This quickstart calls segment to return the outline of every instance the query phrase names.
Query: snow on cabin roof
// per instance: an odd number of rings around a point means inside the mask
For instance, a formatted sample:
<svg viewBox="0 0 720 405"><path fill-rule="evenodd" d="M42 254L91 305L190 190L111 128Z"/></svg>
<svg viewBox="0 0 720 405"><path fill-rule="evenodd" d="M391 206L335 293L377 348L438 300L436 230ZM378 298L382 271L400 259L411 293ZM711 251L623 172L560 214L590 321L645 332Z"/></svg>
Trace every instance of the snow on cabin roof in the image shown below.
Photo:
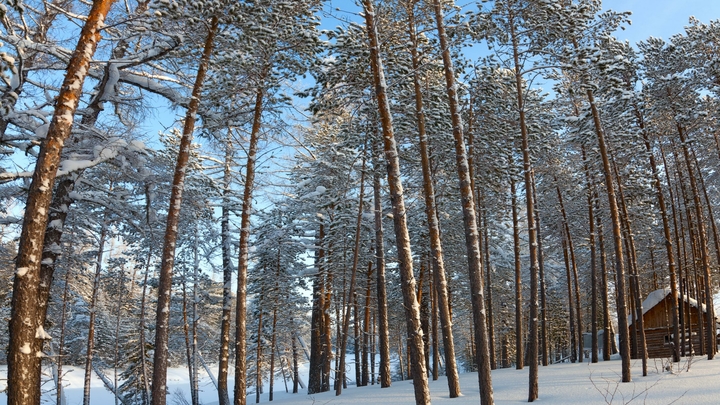
<svg viewBox="0 0 720 405"><path fill-rule="evenodd" d="M649 310L657 305L665 299L671 292L670 287L666 287L663 289L659 289L652 292L647 297L642 303L643 315L645 315ZM698 309L698 303L696 299L690 298L685 295L681 295L685 302ZM634 315L629 313L628 321L628 325L632 324L634 320ZM705 304L702 304L702 311L705 312Z"/></svg>

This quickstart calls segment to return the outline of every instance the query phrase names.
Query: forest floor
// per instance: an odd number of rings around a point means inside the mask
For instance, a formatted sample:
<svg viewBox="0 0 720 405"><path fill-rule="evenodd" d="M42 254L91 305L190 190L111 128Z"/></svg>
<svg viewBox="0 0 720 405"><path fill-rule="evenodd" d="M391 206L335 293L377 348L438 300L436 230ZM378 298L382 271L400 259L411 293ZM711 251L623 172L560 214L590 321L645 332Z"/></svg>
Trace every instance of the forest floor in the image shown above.
<svg viewBox="0 0 720 405"><path fill-rule="evenodd" d="M633 361L632 371L633 383L620 383L620 361L616 359L607 362L574 364L564 363L539 368L539 398L536 402L557 405L594 404L637 404L654 405L685 404L720 404L720 358L709 361L704 357L682 358L681 363L674 363L672 371L664 370L668 364L664 359L650 359L648 363L648 377L642 377L641 361ZM281 377L275 383L274 403L281 405L402 404L414 405L412 381L393 381L392 387L383 390L377 385L358 387L351 385L337 398L333 391L309 396L304 389L298 394L285 393L285 386ZM495 404L518 404L527 402L528 369L518 370L513 368L496 370L492 373ZM460 374L462 394L460 398L450 399L447 394L447 380L443 377L430 383L432 404L473 405L479 404L478 380L476 373ZM175 368L168 371L168 404L180 405L189 403L188 375L186 369ZM82 404L83 368L67 366L68 372L65 376L67 405ZM114 403L113 395L105 388L100 380L92 379L91 404L109 405ZM200 380L200 402L206 405L217 404L217 394L211 381L204 372ZM49 380L43 387L43 404L55 404L54 388ZM0 366L0 389L4 390L6 366ZM268 393L260 395L260 403L268 403ZM0 405L6 405L7 399L3 392L0 396ZM248 395L248 404L255 403L255 393ZM351 371L355 367L349 364Z"/></svg>

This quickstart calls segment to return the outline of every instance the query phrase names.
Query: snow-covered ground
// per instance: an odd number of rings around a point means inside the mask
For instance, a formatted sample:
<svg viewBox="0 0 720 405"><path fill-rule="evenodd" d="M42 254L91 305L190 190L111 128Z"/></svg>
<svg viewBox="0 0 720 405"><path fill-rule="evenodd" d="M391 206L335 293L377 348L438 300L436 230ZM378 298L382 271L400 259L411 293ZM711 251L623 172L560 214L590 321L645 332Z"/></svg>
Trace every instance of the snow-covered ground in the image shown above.
<svg viewBox="0 0 720 405"><path fill-rule="evenodd" d="M686 358L671 372L665 370L666 363L659 359L649 361L648 377L641 377L640 361L633 361L633 383L619 383L620 361L616 360L594 364L559 364L540 368L540 399L536 402L557 405L594 404L644 404L649 405L688 404L720 404L720 359L709 361L704 357L696 357L691 361ZM281 378L276 384L274 403L283 405L344 404L414 404L413 389L411 381L394 381L391 388L381 389L378 385L363 387L350 386L337 398L333 392L311 395L307 395L304 390L299 394L287 394ZM528 368L522 370L504 369L493 371L494 396L496 404L510 404L525 403L527 399ZM462 398L450 399L447 394L447 384L444 377L430 383L433 404L472 405L479 404L478 382L476 372L461 375ZM183 369L171 369L168 373L169 392L168 404L178 404L175 392L180 392L189 399L187 370ZM70 371L65 378L68 385L66 389L68 405L82 404L82 393L83 369L69 367ZM93 380L91 399L93 404L114 404L113 398L99 380ZM206 405L217 404L217 398L213 383L204 375L200 382L202 403ZM49 383L44 386L46 403L55 403ZM268 403L268 394L261 394L261 403ZM0 404L6 404L6 395L0 394ZM248 403L255 403L255 394L248 397ZM5 368L0 370L0 379L4 378ZM4 388L4 381L0 381L0 388Z"/></svg>

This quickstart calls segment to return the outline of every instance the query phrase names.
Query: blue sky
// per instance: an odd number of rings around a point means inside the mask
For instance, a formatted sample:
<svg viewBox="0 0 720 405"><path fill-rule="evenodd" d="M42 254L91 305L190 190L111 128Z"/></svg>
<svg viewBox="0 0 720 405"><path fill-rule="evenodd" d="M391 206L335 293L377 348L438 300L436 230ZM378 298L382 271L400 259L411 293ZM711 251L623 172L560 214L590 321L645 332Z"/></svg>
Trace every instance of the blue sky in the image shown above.
<svg viewBox="0 0 720 405"><path fill-rule="evenodd" d="M617 11L632 11L632 25L617 33L618 38L623 40L627 39L634 43L652 36L667 39L674 34L683 32L683 27L687 25L690 16L694 16L703 22L720 19L720 0L603 0L603 9L611 9ZM325 5L325 10L332 10L333 14L343 18L358 19L350 13L338 12L336 8L345 11L355 12L359 9L354 0L328 0ZM324 16L322 28L332 28L341 24L340 20ZM457 5L465 7L471 6L476 1L456 0Z"/></svg>
<svg viewBox="0 0 720 405"><path fill-rule="evenodd" d="M625 30L615 34L621 39L627 39L634 43L652 36L667 39L672 35L684 31L683 27L687 25L690 16L694 16L704 23L714 20L720 19L720 1L716 0L603 0L603 8L618 11L632 11L632 25Z"/></svg>

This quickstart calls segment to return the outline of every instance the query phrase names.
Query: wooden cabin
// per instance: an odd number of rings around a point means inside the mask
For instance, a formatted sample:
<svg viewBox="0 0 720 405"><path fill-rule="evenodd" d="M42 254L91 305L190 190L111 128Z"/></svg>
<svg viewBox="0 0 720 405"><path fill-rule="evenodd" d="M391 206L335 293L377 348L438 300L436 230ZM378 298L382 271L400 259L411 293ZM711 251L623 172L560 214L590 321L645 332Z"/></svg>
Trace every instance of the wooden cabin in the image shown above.
<svg viewBox="0 0 720 405"><path fill-rule="evenodd" d="M651 292L642 304L643 312L643 324L645 333L647 349L649 358L665 358L672 357L672 345L673 341L672 330L672 298L670 288L666 288ZM701 345L699 332L701 327L705 327L703 320L705 312L705 304L699 306L696 300L683 295L678 301L678 306L680 318L680 334L681 354L689 355L691 353L700 354ZM636 354L637 337L634 332L633 323L634 316L630 315L629 320L631 354ZM716 331L717 329L717 317L716 319Z"/></svg>

